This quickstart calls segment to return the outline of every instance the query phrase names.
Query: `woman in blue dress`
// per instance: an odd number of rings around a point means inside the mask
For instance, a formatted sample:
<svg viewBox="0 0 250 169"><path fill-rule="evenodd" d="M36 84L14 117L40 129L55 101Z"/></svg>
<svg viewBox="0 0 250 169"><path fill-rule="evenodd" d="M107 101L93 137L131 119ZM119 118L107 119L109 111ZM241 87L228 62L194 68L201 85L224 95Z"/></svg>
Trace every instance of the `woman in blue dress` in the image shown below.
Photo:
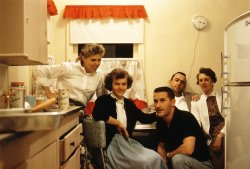
<svg viewBox="0 0 250 169"><path fill-rule="evenodd" d="M133 102L128 99L124 97L126 90L130 88L133 82L132 78L127 71L120 69L115 69L105 76L105 88L112 92L110 94L101 96L97 98L93 112L93 116L95 120L101 120L105 121L106 127L106 136L107 148L106 152L107 160L107 169L125 169L129 168L152 169L163 169L167 168L165 162L158 153L153 150L146 148L136 141L130 138L135 127L137 121L140 121L142 123L151 123L156 121L156 113L146 114L139 110Z"/></svg>

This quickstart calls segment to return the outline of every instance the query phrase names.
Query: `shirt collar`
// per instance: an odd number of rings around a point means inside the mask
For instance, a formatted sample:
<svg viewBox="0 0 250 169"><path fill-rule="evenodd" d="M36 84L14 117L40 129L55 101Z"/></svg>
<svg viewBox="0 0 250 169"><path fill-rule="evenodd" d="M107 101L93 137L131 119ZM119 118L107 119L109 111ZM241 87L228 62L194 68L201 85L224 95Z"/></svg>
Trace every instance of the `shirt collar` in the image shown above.
<svg viewBox="0 0 250 169"><path fill-rule="evenodd" d="M116 102L120 103L124 103L124 96L122 99L118 99L113 93L112 91L111 94L110 94L112 98L113 98L117 101Z"/></svg>
<svg viewBox="0 0 250 169"><path fill-rule="evenodd" d="M210 92L210 95L206 95L203 93L202 95L206 98L209 96L216 96L216 93L214 89L211 94Z"/></svg>

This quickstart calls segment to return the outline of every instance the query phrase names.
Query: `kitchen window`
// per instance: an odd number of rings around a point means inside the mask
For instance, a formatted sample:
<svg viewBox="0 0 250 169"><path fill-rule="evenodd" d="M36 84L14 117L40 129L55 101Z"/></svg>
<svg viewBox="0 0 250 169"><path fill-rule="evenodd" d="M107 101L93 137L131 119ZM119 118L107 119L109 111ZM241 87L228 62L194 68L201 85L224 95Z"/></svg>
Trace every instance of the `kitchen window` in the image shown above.
<svg viewBox="0 0 250 169"><path fill-rule="evenodd" d="M133 44L103 44L104 48L105 46L106 52L103 58L133 58ZM80 51L85 44L78 44L78 54L79 56Z"/></svg>

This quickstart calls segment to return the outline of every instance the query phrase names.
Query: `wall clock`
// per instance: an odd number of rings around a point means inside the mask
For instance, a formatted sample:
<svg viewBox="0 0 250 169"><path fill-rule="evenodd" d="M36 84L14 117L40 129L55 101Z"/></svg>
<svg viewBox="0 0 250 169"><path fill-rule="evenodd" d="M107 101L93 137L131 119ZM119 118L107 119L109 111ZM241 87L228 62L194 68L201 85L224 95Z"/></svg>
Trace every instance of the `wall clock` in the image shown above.
<svg viewBox="0 0 250 169"><path fill-rule="evenodd" d="M207 24L207 20L204 16L200 15L195 16L192 20L193 26L199 31L200 31L206 28Z"/></svg>

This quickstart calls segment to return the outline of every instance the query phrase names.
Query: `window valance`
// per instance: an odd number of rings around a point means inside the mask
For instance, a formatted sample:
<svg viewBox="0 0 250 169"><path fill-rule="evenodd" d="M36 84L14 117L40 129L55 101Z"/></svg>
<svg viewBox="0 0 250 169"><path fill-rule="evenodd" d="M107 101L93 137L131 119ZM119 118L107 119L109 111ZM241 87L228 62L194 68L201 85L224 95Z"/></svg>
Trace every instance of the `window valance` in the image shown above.
<svg viewBox="0 0 250 169"><path fill-rule="evenodd" d="M147 18L147 14L145 9L143 5L66 5L65 7L64 14L64 18L75 19L85 19L112 18L117 18L121 19L130 18Z"/></svg>
<svg viewBox="0 0 250 169"><path fill-rule="evenodd" d="M52 15L57 15L58 14L56 6L53 0L47 0L47 10L49 15L54 16Z"/></svg>

